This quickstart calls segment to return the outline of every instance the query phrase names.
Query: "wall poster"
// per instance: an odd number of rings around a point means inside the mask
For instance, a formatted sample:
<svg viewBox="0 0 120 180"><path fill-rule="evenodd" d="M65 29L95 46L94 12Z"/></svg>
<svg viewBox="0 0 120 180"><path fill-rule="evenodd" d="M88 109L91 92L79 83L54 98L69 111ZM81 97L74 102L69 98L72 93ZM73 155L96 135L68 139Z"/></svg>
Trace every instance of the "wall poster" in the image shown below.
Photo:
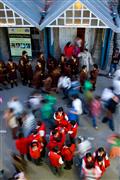
<svg viewBox="0 0 120 180"><path fill-rule="evenodd" d="M32 57L32 50L31 41L30 32L30 28L8 28L9 37L10 47L11 52L11 56L16 57L18 57L22 55L22 51L24 51L24 50L28 52L28 56L31 57Z"/></svg>

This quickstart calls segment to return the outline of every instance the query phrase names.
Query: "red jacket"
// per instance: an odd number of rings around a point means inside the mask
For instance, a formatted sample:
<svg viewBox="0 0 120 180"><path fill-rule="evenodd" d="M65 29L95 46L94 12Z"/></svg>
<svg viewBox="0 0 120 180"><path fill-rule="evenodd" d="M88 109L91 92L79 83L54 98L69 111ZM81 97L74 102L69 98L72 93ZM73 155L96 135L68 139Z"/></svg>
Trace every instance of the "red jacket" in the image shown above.
<svg viewBox="0 0 120 180"><path fill-rule="evenodd" d="M62 166L62 164L60 164L59 160L62 159L60 155L52 151L51 150L48 154L51 165L58 168Z"/></svg>
<svg viewBox="0 0 120 180"><path fill-rule="evenodd" d="M57 112L54 114L54 120L55 118L56 125L60 125L64 127L67 123L68 121L68 117L66 113L59 114L61 113Z"/></svg>
<svg viewBox="0 0 120 180"><path fill-rule="evenodd" d="M88 169L95 168L95 162L93 156L90 162L89 163L86 157L84 157L82 161L82 172L83 170L84 174L87 174L87 170L88 171L90 170ZM92 166L92 167L91 168L91 166Z"/></svg>
<svg viewBox="0 0 120 180"><path fill-rule="evenodd" d="M43 122L41 126L37 126L37 130L40 135L41 136L44 137L45 139L46 133L46 127L44 123ZM42 132L44 132L44 135L42 136L41 133ZM43 134L43 133L42 133L42 134Z"/></svg>
<svg viewBox="0 0 120 180"><path fill-rule="evenodd" d="M68 47L66 45L64 48L64 52L66 57L69 58L74 54L74 46L72 45Z"/></svg>
<svg viewBox="0 0 120 180"><path fill-rule="evenodd" d="M24 154L22 155L27 154L28 150L29 140L28 138L19 138L21 139L17 139L15 142L16 145L16 149L21 153L19 154Z"/></svg>
<svg viewBox="0 0 120 180"><path fill-rule="evenodd" d="M78 126L77 122L73 127L72 125L69 133L71 138L75 138L77 134Z"/></svg>
<svg viewBox="0 0 120 180"><path fill-rule="evenodd" d="M102 155L104 156L102 156L104 160L105 165L105 169L106 168L110 166L110 161L106 152L105 154ZM96 158L96 156L100 155L98 153L98 151L96 151L93 153L93 157Z"/></svg>
<svg viewBox="0 0 120 180"><path fill-rule="evenodd" d="M64 144L66 139L66 135L65 132L61 132L63 133L59 133L58 139L59 137L60 139L59 143L56 139L55 139L53 135L50 136L50 140L48 144L47 143L47 147L50 151L51 150L56 146L58 146L59 150L61 150L61 149Z"/></svg>
<svg viewBox="0 0 120 180"><path fill-rule="evenodd" d="M102 173L100 174L103 175L106 170L105 165L105 163L103 159L103 164L99 165L99 163L97 162L95 162L95 167L100 169Z"/></svg>
<svg viewBox="0 0 120 180"><path fill-rule="evenodd" d="M62 149L61 153L64 158L65 161L71 161L73 158L75 150L75 144L72 144L70 147L64 146Z"/></svg>
<svg viewBox="0 0 120 180"><path fill-rule="evenodd" d="M38 142L37 145L38 146L32 147L30 145L29 150L29 151L31 158L36 159L40 158L41 154L41 152L43 149L43 144Z"/></svg>
<svg viewBox="0 0 120 180"><path fill-rule="evenodd" d="M47 147L50 151L51 150L58 145L57 144L57 143L54 139L53 141L49 141L47 145Z"/></svg>
<svg viewBox="0 0 120 180"><path fill-rule="evenodd" d="M34 134L36 135L32 134L28 136L30 144L33 140L36 140L40 142L42 142L42 136L41 138L40 134Z"/></svg>

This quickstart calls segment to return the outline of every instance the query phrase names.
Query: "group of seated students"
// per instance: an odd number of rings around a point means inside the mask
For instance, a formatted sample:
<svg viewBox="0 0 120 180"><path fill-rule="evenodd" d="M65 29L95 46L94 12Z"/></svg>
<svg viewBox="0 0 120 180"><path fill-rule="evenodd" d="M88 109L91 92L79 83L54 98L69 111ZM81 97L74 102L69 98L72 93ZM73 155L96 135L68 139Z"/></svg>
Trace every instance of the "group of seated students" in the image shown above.
<svg viewBox="0 0 120 180"><path fill-rule="evenodd" d="M19 152L23 160L25 155L26 156L28 160L32 161L34 164L38 165L42 165L43 159L44 158L45 158L49 159L49 163L48 163L52 169L55 175L56 174L60 175L62 167L64 167L64 169L70 170L72 167L73 163L73 159L75 155L76 147L76 139L78 128L78 123L72 120L70 122L69 119L67 115L64 111L62 107L59 107L57 111L54 113L54 117L55 123L54 127L50 128L49 137L49 139L47 139L48 135L46 137L46 129L48 133L48 129L43 121L37 121L37 126L35 130L27 137L23 137L23 135L21 132L16 140L16 148ZM110 163L106 154L106 153L103 148L99 148L93 155L91 153L87 153L82 159L82 171L84 175L88 174L92 170L97 171L94 173L98 172L100 178L100 176L102 176L105 171L105 170L110 164Z"/></svg>

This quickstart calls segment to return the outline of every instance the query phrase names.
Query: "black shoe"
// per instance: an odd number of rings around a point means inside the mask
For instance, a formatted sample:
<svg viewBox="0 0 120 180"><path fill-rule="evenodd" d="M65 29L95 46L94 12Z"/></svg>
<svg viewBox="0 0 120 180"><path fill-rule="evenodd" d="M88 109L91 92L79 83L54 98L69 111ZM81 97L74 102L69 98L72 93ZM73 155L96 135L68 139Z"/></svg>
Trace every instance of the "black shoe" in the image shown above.
<svg viewBox="0 0 120 180"><path fill-rule="evenodd" d="M62 99L65 100L63 99L67 99L67 96L64 96Z"/></svg>
<svg viewBox="0 0 120 180"><path fill-rule="evenodd" d="M64 167L64 169L69 170L73 168Z"/></svg>
<svg viewBox="0 0 120 180"><path fill-rule="evenodd" d="M11 83L11 88L13 88L13 83Z"/></svg>
<svg viewBox="0 0 120 180"><path fill-rule="evenodd" d="M17 82L15 82L16 88L18 86Z"/></svg>

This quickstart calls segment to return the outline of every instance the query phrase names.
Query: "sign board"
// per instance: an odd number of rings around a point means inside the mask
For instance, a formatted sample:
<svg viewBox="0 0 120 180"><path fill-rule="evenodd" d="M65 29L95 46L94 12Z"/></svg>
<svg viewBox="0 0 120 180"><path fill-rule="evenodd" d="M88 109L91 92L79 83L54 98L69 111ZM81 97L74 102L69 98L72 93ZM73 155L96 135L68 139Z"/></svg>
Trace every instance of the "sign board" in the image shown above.
<svg viewBox="0 0 120 180"><path fill-rule="evenodd" d="M32 57L32 52L31 41L30 32L30 28L8 28L9 37L10 47L11 52L11 56L16 57L18 57L22 55L22 51L24 51L24 50L28 52L28 56L31 57Z"/></svg>
<svg viewBox="0 0 120 180"><path fill-rule="evenodd" d="M8 33L11 34L25 34L23 35L27 34L30 34L30 28L8 28Z"/></svg>
<svg viewBox="0 0 120 180"><path fill-rule="evenodd" d="M22 55L22 51L24 51L24 50L28 52L28 56L32 56L31 47L31 39L29 38L10 38L9 41L10 41L11 55L14 56L21 56Z"/></svg>

